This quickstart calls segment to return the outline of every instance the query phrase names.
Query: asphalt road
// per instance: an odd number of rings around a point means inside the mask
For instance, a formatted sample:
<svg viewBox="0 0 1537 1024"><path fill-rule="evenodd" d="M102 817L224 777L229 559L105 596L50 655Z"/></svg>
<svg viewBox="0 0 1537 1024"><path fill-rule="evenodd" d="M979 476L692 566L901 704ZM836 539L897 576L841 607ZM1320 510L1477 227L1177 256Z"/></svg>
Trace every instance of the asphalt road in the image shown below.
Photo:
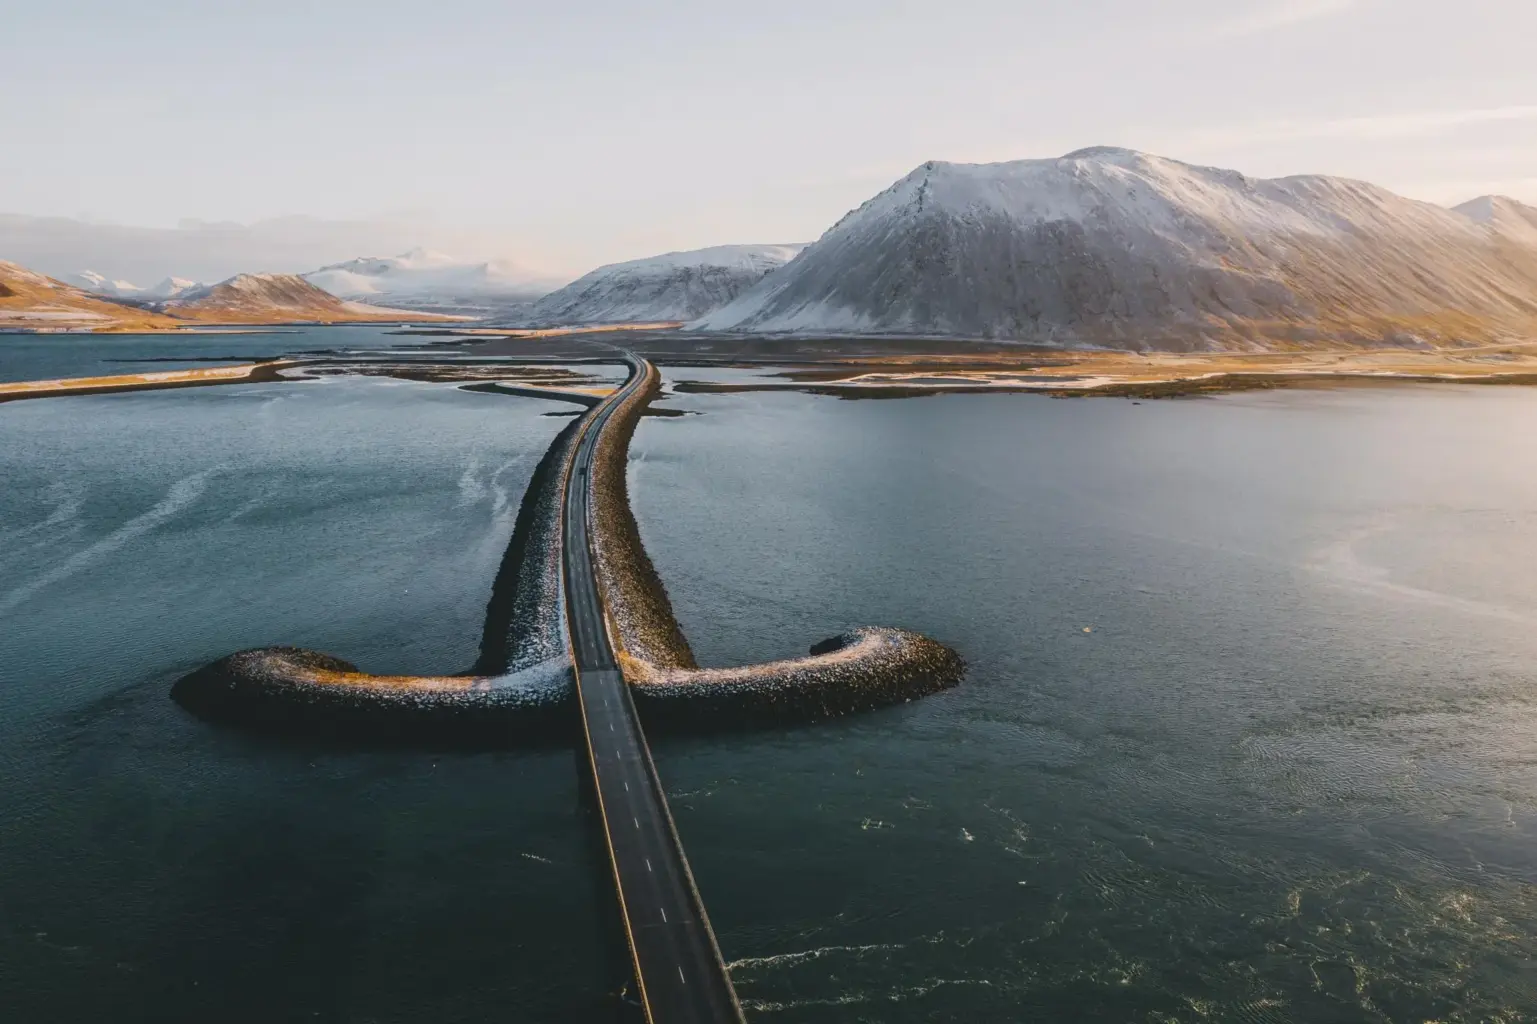
<svg viewBox="0 0 1537 1024"><path fill-rule="evenodd" d="M743 1017L695 887L627 687L617 665L604 623L603 609L593 571L588 525L591 502L591 466L596 441L616 406L658 372L648 361L627 355L632 373L625 386L590 412L574 458L565 498L564 563L569 633L576 667L578 694L607 844L645 1014L652 1024L686 1022L741 1022Z"/></svg>

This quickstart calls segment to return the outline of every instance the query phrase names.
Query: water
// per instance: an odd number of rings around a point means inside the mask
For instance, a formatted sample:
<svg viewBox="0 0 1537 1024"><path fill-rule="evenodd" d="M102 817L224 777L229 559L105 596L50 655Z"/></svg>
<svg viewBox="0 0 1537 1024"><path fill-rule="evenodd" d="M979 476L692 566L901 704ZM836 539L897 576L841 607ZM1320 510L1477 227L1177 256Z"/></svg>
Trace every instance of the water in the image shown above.
<svg viewBox="0 0 1537 1024"><path fill-rule="evenodd" d="M780 1021L1245 1020L1526 1019L1537 1006L1530 960L1537 923L1537 751L1532 686L1537 640L1537 392L1408 389L1251 395L1161 404L993 395L854 402L789 394L679 397L703 416L647 421L638 435L635 487L644 534L703 665L783 657L851 624L880 623L920 629L962 650L972 668L961 688L912 706L823 727L663 748L658 758L742 999L758 1018Z"/></svg>
<svg viewBox="0 0 1537 1024"><path fill-rule="evenodd" d="M521 1003L546 1020L596 1001L603 991L601 927L570 752L461 754L347 751L250 739L194 721L166 698L177 676L230 650L285 642L318 648L379 672L460 672L475 660L489 591L530 472L563 420L541 415L561 405L372 377L30 401L0 408L0 818L0 1018L22 1021L480 1020L488 1003Z"/></svg>
<svg viewBox="0 0 1537 1024"><path fill-rule="evenodd" d="M283 327L271 331L143 334L0 334L0 382L123 374L224 365L303 352L420 348L437 338L390 333L401 329L396 325L328 327Z"/></svg>
<svg viewBox="0 0 1537 1024"><path fill-rule="evenodd" d="M1287 392L1150 403L999 395L854 402L792 393L677 396L666 404L704 414L642 421L631 481L643 533L702 665L790 656L851 624L905 625L955 645L972 665L960 688L911 705L815 727L658 743L655 756L713 921L751 1019L772 1021L1291 1020L1524 1019L1537 1004L1530 962L1537 930L1537 756L1531 687L1537 644L1537 393L1517 388ZM601 1020L608 893L577 797L572 752L364 752L253 739L188 720L164 695L179 672L238 647L284 642L324 649L375 671L454 671L472 662L484 603L526 473L560 424L549 404L399 381L350 379L11 403L0 414L0 775L0 1003L25 1020Z"/></svg>

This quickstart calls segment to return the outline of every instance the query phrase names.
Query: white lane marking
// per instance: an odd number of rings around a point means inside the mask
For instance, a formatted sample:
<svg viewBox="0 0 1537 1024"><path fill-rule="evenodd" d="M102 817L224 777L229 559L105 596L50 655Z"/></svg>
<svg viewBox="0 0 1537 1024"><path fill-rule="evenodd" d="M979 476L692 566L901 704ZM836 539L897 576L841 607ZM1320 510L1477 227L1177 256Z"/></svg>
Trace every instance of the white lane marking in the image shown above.
<svg viewBox="0 0 1537 1024"><path fill-rule="evenodd" d="M647 865L648 872L653 872L652 865L648 858L644 858Z"/></svg>
<svg viewBox="0 0 1537 1024"><path fill-rule="evenodd" d="M667 923L667 917L665 912L665 908L661 908L661 916L663 923Z"/></svg>
<svg viewBox="0 0 1537 1024"><path fill-rule="evenodd" d="M681 966L677 967L680 979L680 982L686 985L686 979L684 976Z"/></svg>
<svg viewBox="0 0 1537 1024"><path fill-rule="evenodd" d="M632 822L634 823L634 827L638 830L639 826L638 819L632 816Z"/></svg>
<svg viewBox="0 0 1537 1024"><path fill-rule="evenodd" d="M624 787L627 792L631 789L630 788L627 781L624 782Z"/></svg>

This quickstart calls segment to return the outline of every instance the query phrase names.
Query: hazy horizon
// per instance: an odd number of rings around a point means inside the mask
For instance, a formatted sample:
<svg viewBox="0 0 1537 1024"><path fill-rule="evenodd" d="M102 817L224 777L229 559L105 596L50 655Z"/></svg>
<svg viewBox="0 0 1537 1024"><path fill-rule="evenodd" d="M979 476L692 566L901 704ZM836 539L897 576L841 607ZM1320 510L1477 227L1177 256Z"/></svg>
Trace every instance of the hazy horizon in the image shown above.
<svg viewBox="0 0 1537 1024"><path fill-rule="evenodd" d="M685 1L644 13L607 1L546 9L444 0L426 22L407 4L339 2L316 9L282 0L253 13L179 2L137 5L71 0L10 13L0 47L0 87L29 101L8 113L11 144L0 151L4 213L122 226L123 253L74 257L63 242L45 273L95 269L112 276L199 275L192 266L129 265L150 234L178 250L180 223L206 222L193 241L293 233L267 249L238 249L288 264L239 269L301 270L347 258L428 246L467 259L505 258L555 277L572 277L600 264L708 244L810 241L849 210L927 159L971 162L1056 156L1087 145L1119 145L1262 177L1319 172L1369 180L1404 195L1446 205L1494 192L1537 204L1537 75L1522 51L1537 32L1537 7L1512 0L1471 0L1454 11L1430 0L1176 0L1154 13L1129 0L1088 0L1066 11L1049 4L962 0L941 10L860 1L762 6Z"/></svg>

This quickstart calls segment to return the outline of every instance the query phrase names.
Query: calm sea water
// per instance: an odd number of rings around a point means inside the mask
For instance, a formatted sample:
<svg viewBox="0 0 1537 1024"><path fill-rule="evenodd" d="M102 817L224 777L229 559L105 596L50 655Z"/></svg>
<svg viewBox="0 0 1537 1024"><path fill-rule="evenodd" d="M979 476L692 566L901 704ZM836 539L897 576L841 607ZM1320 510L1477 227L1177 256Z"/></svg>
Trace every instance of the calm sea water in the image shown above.
<svg viewBox="0 0 1537 1024"><path fill-rule="evenodd" d="M1537 795L1537 580L1537 391L1407 387L1142 403L997 395L854 402L790 393L676 397L667 404L703 415L643 421L631 476L641 528L702 664L728 664L791 655L851 624L906 625L953 644L972 665L959 689L896 709L803 729L659 742L654 752L710 913L750 1018L769 1021L1284 1020L1517 1020L1537 1013ZM320 648L377 671L458 670L473 660L485 598L528 472L561 421L546 404L425 384L353 379L11 403L0 414L0 1004L24 1020L602 1020L608 901L570 750L482 753L343 750L245 737L190 720L165 698L177 674L235 648L284 642Z"/></svg>
<svg viewBox="0 0 1537 1024"><path fill-rule="evenodd" d="M366 351L419 348L436 339L425 336L398 334L398 325L363 325L339 327L285 327L259 332L232 331L191 334L0 334L0 382L149 372L230 364L297 353Z"/></svg>

